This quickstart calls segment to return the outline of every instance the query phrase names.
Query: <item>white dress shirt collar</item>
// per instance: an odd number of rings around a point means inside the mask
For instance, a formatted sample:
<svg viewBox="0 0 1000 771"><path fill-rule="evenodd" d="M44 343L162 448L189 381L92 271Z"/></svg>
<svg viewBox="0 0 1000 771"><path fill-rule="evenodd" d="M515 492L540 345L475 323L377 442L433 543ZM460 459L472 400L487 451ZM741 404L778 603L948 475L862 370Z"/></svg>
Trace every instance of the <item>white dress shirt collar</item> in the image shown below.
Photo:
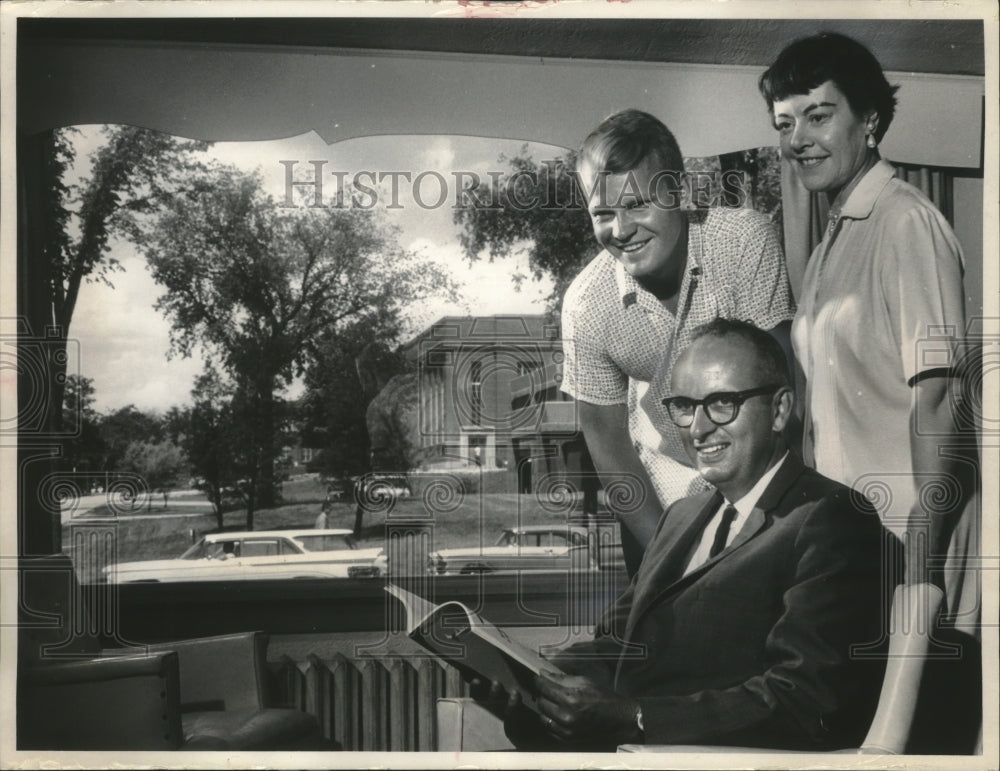
<svg viewBox="0 0 1000 771"><path fill-rule="evenodd" d="M726 543L727 548L745 524L761 496L788 457L787 450L779 461L764 473L750 490L742 497L731 504L736 508L738 512L731 525ZM688 563L684 573L686 575L709 559L710 550L723 512L730 502L724 499L722 504L709 521L704 529L698 546Z"/></svg>

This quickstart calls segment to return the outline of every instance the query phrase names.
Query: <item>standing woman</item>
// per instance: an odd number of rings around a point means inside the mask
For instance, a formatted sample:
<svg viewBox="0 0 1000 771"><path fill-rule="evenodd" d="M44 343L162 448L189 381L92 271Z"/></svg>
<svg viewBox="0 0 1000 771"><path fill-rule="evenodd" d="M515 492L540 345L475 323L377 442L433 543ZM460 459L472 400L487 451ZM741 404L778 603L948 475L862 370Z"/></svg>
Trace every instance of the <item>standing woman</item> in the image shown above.
<svg viewBox="0 0 1000 771"><path fill-rule="evenodd" d="M924 357L921 342L943 334L955 361L965 327L962 250L945 218L919 190L895 177L893 167L881 158L878 145L893 119L896 97L877 60L862 44L839 34L825 33L790 44L760 79L760 88L780 136L780 149L808 191L825 194L830 204L829 225L808 263L792 333L795 355L806 376L804 457L822 473L871 495L888 529L907 537L907 582L929 581L945 586L949 615L960 626L976 624L977 598L973 579L961 567L975 535L974 507L962 505L970 492L960 479L969 474L963 464L938 449L956 445L959 434L949 395L955 375L946 359Z"/></svg>

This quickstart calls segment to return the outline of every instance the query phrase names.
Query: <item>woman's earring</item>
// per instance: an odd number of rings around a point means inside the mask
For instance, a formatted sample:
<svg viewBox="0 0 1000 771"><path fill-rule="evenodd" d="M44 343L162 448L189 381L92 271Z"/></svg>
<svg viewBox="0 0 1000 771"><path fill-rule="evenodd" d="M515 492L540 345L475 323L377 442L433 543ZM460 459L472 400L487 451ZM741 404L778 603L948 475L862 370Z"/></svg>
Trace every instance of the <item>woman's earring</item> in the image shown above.
<svg viewBox="0 0 1000 771"><path fill-rule="evenodd" d="M871 149L875 149L877 147L877 143L875 139L873 134L868 134L866 140L867 147Z"/></svg>

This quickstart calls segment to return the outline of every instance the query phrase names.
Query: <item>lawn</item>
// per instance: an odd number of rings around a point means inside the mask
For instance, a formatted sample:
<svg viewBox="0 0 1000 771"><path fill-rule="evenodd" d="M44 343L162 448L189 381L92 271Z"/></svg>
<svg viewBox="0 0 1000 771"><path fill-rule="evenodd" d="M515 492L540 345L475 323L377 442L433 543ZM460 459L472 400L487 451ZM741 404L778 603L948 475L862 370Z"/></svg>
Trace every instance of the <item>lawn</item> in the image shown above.
<svg viewBox="0 0 1000 771"><path fill-rule="evenodd" d="M358 546L362 548L386 546L386 525L393 528L428 527L432 533L431 549L494 544L504 528L520 524L560 523L582 512L582 503L575 499L552 501L533 496L502 493L449 494L431 488L425 493L366 510ZM201 494L172 494L165 509L161 497L155 497L148 512L144 504L124 516L112 517L104 506L71 519L63 528L64 549L75 557L82 580L93 580L107 563L177 557L202 534L218 529L210 503ZM327 491L315 478L290 480L283 485L283 506L255 512L254 530L312 528ZM328 517L328 527L354 530L355 502L333 501ZM246 530L246 510L235 510L224 513L224 525L227 530ZM93 548L94 543L113 544L113 548Z"/></svg>

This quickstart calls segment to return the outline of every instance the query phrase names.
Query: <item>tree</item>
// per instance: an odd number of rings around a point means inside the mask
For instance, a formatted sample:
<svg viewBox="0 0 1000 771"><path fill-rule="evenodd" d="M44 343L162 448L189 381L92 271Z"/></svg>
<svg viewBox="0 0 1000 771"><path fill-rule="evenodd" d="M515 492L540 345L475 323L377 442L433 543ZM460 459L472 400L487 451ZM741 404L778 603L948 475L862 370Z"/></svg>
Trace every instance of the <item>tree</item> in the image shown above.
<svg viewBox="0 0 1000 771"><path fill-rule="evenodd" d="M164 437L163 425L160 418L156 413L139 411L134 405L130 404L104 416L100 421L99 428L105 451L102 466L103 470L111 472L129 470L124 467L127 448L134 443L154 443L162 441Z"/></svg>
<svg viewBox="0 0 1000 771"><path fill-rule="evenodd" d="M418 466L425 457L426 451L420 447L419 412L419 384L416 372L405 372L393 377L367 405L365 417L371 449L373 470L392 471L404 471Z"/></svg>
<svg viewBox="0 0 1000 771"><path fill-rule="evenodd" d="M526 144L514 158L499 157L499 162L507 164L509 171L467 192L460 207L454 212L454 222L462 228L460 238L467 260L476 261L486 254L490 260L507 257L522 251L527 254L534 279L548 274L555 282L549 305L554 311L575 275L599 252L575 172L576 156L571 152L559 158L539 164L531 158ZM760 148L704 158L684 158L688 174L689 202L700 206L719 205L739 207L748 204L767 215L781 234L780 160L776 148Z"/></svg>
<svg viewBox="0 0 1000 771"><path fill-rule="evenodd" d="M193 406L174 415L180 442L186 453L195 479L195 487L205 492L212 504L219 530L223 527L224 497L226 490L235 489L239 478L236 455L239 444L232 412L232 395L214 371L208 369L197 378L191 392Z"/></svg>
<svg viewBox="0 0 1000 771"><path fill-rule="evenodd" d="M245 414L255 456L254 477L260 481L247 509L247 527L252 530L255 502L267 506L277 499L276 463L281 412L277 394L297 375L302 375L313 351L312 341L323 332L334 332L379 309L393 311L451 286L443 271L402 251L378 210L340 207L282 209L262 192L259 176L234 169L209 171L197 194L177 195L139 240L154 278L166 289L155 305L172 321L171 352L189 355L197 344L233 383Z"/></svg>
<svg viewBox="0 0 1000 771"><path fill-rule="evenodd" d="M123 467L143 477L150 495L147 496L147 511L151 509L152 493L158 491L163 495L164 509L168 504L169 491L177 486L187 471L187 460L181 448L169 440L158 442L132 442L127 446L123 459Z"/></svg>
<svg viewBox="0 0 1000 771"><path fill-rule="evenodd" d="M452 219L461 227L460 242L469 261L479 260L485 251L490 260L507 257L522 251L526 253L533 278L538 279L547 274L554 279L554 287L548 301L553 308L557 306L572 279L599 251L574 171L576 160L574 153L540 164L531 158L526 145L512 159L501 155L497 161L508 164L509 172L466 192L462 206L456 209Z"/></svg>
<svg viewBox="0 0 1000 771"><path fill-rule="evenodd" d="M54 432L61 429L63 417L62 404L67 375L66 341L84 280L100 280L110 284L110 275L121 267L109 253L114 236L130 237L135 231L134 216L152 212L181 188L189 173L201 166L191 153L207 148L207 143L180 139L156 132L130 126L114 126L101 129L105 142L91 157L91 171L76 184L68 184L69 173L77 158L73 143L74 129L51 131L51 139L43 150L46 172L53 185L44 194L45 219L41 244L44 258L50 270L48 284L51 314L47 322L51 329L47 348L50 352L48 394Z"/></svg>
<svg viewBox="0 0 1000 771"><path fill-rule="evenodd" d="M65 384L63 410L63 425L67 432L63 439L63 459L65 468L75 472L95 471L102 467L107 448L102 438L100 428L100 418L94 409L94 388L92 379L73 374L68 376ZM72 429L72 434L68 433Z"/></svg>
<svg viewBox="0 0 1000 771"><path fill-rule="evenodd" d="M309 445L322 447L319 464L324 475L340 478L361 474L371 469L371 442L366 423L366 411L371 401L394 376L406 370L406 361L394 348L400 327L395 314L370 314L341 329L322 334L314 342L314 353L305 377L306 392L301 402L301 437Z"/></svg>
<svg viewBox="0 0 1000 771"><path fill-rule="evenodd" d="M744 177L743 191L749 198L750 205L770 218L780 237L782 233L782 204L780 154L777 147L763 147L719 155L720 165L723 173L730 169L740 172Z"/></svg>

